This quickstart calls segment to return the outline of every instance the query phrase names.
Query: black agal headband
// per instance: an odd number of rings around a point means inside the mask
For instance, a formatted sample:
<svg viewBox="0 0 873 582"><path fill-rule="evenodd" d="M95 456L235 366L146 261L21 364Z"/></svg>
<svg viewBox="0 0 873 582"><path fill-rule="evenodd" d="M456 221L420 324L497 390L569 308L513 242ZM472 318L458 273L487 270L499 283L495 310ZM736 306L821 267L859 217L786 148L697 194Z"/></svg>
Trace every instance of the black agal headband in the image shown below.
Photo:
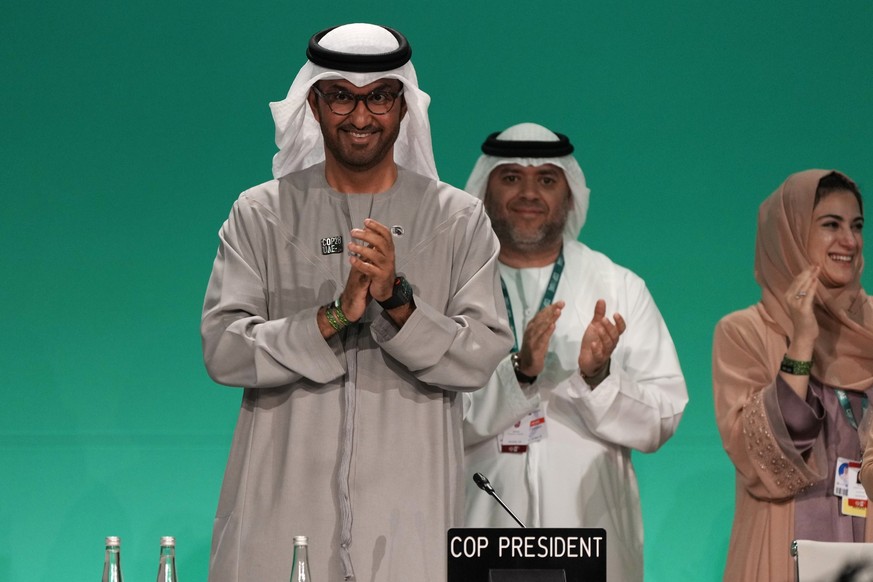
<svg viewBox="0 0 873 582"><path fill-rule="evenodd" d="M574 147L567 136L559 133L554 133L558 137L558 141L523 141L501 140L497 137L503 132L496 132L489 135L481 147L484 154L496 157L522 158L547 158L568 156L573 153Z"/></svg>
<svg viewBox="0 0 873 582"><path fill-rule="evenodd" d="M378 54L360 54L335 51L325 48L318 43L328 33L338 27L334 27L318 32L310 38L306 53L307 59L319 66L330 69L349 72L378 72L391 70L401 67L410 60L412 52L407 40L401 33L389 27L381 26L392 34L398 42L398 48L390 52Z"/></svg>

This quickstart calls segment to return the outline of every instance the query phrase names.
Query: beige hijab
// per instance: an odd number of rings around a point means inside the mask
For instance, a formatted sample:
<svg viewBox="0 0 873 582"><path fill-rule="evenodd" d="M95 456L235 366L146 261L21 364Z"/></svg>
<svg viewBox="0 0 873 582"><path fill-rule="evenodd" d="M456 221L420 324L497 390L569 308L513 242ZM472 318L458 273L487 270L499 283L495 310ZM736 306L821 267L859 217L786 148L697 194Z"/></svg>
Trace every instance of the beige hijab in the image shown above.
<svg viewBox="0 0 873 582"><path fill-rule="evenodd" d="M755 263L755 277L762 289L762 302L764 310L789 338L794 328L784 298L793 279L811 264L806 249L812 219L815 195L820 179L832 172L825 170L807 170L789 176L781 186L761 204L759 208ZM855 390L863 390L873 385L873 305L861 286L860 276L848 286L828 289L819 284L814 307L820 330L814 350L813 374L827 385Z"/></svg>

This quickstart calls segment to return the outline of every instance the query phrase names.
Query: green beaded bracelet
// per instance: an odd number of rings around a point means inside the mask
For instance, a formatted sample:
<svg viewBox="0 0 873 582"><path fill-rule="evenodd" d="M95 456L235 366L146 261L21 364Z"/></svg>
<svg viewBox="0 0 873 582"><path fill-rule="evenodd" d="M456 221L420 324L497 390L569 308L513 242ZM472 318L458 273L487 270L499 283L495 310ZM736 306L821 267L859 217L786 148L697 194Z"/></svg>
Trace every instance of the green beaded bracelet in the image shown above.
<svg viewBox="0 0 873 582"><path fill-rule="evenodd" d="M332 312L334 306L330 305L325 308L325 316L331 326L335 331L339 331L342 329L340 325L337 321Z"/></svg>
<svg viewBox="0 0 873 582"><path fill-rule="evenodd" d="M342 310L339 297L333 302L333 312L341 327L346 327L351 323Z"/></svg>
<svg viewBox="0 0 873 582"><path fill-rule="evenodd" d="M786 354L783 358L780 368L781 371L789 374L802 376L810 374L813 361L802 361L791 359Z"/></svg>

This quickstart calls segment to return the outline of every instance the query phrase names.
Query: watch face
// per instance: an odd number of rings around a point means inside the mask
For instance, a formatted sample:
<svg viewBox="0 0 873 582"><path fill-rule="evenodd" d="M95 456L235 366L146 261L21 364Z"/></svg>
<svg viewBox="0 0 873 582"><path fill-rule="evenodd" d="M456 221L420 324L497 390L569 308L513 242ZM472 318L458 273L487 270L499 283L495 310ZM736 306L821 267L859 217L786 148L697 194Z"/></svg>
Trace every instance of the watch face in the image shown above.
<svg viewBox="0 0 873 582"><path fill-rule="evenodd" d="M406 302L410 302L412 295L412 291L411 287L408 282L405 278L401 278L398 286L397 287L398 293L402 298Z"/></svg>

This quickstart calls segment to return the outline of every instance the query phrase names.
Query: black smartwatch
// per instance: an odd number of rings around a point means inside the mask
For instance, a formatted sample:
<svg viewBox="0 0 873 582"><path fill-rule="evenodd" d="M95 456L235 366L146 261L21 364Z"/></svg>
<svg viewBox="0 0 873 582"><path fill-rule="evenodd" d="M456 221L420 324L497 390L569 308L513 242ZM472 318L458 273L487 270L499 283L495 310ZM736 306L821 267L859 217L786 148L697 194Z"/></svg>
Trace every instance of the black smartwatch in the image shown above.
<svg viewBox="0 0 873 582"><path fill-rule="evenodd" d="M413 291L407 280L402 276L396 276L392 289L392 295L387 299L383 301L377 301L382 308L388 310L408 304L413 300Z"/></svg>

